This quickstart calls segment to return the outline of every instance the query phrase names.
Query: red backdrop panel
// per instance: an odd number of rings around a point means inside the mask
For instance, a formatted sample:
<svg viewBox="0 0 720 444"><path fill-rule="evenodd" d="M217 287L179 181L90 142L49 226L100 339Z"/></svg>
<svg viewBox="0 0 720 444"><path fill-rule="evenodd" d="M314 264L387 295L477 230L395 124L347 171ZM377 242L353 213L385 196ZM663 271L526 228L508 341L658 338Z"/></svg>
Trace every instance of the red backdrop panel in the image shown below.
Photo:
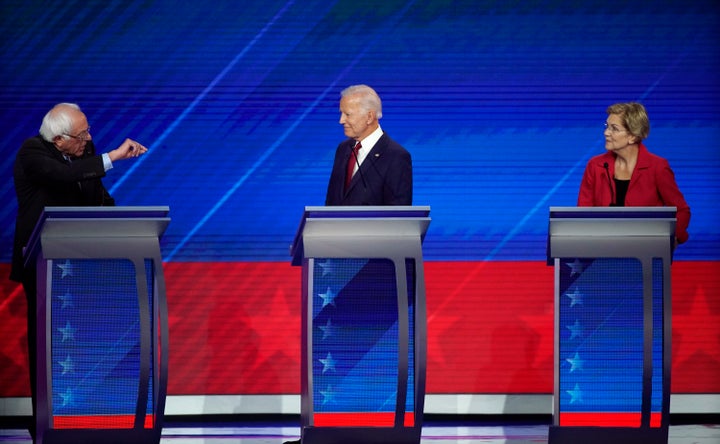
<svg viewBox="0 0 720 444"><path fill-rule="evenodd" d="M165 264L170 330L169 395L232 394L299 394L300 269L285 263L173 263ZM428 344L427 393L552 393L553 315L553 270L542 262L429 262L425 264L428 316ZM672 268L673 308L673 355L672 392L677 393L720 393L720 262L675 262ZM3 279L0 288L0 397L28 396L24 294L19 285ZM0 263L0 274L7 276L9 265Z"/></svg>

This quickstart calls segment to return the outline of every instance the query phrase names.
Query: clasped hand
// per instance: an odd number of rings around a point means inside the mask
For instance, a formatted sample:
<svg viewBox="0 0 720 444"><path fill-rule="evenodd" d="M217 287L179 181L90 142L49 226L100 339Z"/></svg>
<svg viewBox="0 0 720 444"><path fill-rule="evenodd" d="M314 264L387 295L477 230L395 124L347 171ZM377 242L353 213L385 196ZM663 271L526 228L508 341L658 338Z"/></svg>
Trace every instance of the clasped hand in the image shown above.
<svg viewBox="0 0 720 444"><path fill-rule="evenodd" d="M109 152L110 160L113 161L137 157L147 152L147 147L135 141L130 139L126 139L118 148Z"/></svg>

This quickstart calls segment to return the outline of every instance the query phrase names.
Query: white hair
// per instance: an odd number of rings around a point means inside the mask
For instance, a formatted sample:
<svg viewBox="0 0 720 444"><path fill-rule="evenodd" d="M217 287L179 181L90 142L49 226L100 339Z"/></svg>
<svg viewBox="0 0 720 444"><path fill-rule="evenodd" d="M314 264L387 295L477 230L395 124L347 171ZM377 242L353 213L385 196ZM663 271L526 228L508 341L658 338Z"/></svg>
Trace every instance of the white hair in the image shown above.
<svg viewBox="0 0 720 444"><path fill-rule="evenodd" d="M79 106L74 103L60 103L56 105L44 116L39 132L43 139L51 143L57 136L61 136L71 132L73 128L73 119L69 110L81 111Z"/></svg>
<svg viewBox="0 0 720 444"><path fill-rule="evenodd" d="M345 97L351 95L358 95L360 104L364 111L374 111L378 120L382 117L382 103L380 98L374 89L366 85L360 84L362 85L353 85L346 88L341 92L341 97Z"/></svg>

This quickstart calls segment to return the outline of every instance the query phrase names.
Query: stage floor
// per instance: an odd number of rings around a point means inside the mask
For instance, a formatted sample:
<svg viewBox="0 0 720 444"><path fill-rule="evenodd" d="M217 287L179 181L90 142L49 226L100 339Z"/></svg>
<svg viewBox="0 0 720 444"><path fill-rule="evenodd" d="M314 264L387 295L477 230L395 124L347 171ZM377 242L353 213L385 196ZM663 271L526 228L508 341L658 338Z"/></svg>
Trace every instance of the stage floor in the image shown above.
<svg viewBox="0 0 720 444"><path fill-rule="evenodd" d="M528 444L547 443L548 425L467 425L428 425L423 428L421 444ZM287 426L219 426L211 424L206 427L166 427L163 431L161 444L281 444L286 440L299 438L299 427ZM669 444L720 444L720 425L679 425L670 427L669 436ZM14 429L0 430L0 444L31 444L27 431Z"/></svg>

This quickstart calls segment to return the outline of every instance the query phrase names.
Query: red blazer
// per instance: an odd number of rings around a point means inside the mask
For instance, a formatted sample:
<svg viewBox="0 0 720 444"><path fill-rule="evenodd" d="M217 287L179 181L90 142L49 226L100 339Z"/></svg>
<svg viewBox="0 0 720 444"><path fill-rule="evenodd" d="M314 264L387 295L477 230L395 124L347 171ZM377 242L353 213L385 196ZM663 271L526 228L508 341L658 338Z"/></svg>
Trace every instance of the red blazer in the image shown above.
<svg viewBox="0 0 720 444"><path fill-rule="evenodd" d="M625 200L625 206L677 206L677 213L676 236L679 243L685 242L689 236L687 230L690 219L690 209L676 183L674 174L667 160L649 152L642 142L639 146L637 163L630 180ZM616 154L608 151L603 154L591 158L586 167L581 184L578 199L577 206L610 206L616 193L613 177Z"/></svg>

